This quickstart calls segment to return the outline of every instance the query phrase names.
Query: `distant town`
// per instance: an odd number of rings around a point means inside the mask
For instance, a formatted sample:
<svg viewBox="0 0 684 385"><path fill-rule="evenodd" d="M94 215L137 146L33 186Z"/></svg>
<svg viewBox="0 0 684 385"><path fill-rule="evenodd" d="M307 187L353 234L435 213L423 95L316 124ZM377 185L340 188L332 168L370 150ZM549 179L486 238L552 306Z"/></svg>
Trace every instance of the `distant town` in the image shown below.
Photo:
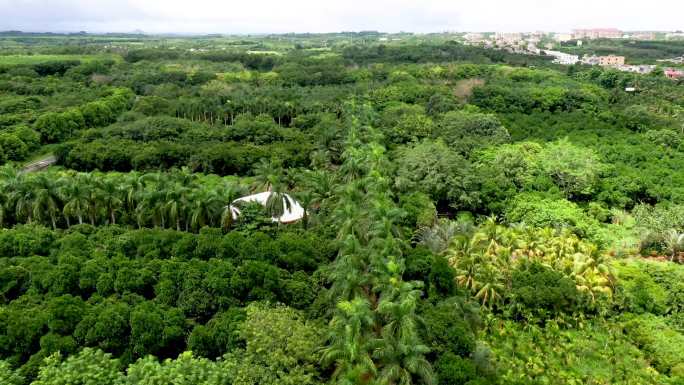
<svg viewBox="0 0 684 385"><path fill-rule="evenodd" d="M562 65L573 65L577 64L594 65L613 68L622 71L643 74L649 74L661 66L665 76L672 79L684 78L684 70L673 67L684 64L684 51L677 57L656 59L653 63L645 64L636 64L626 63L625 56L613 55L606 55L602 56L586 54L582 56L561 50L573 45L580 48L588 41L599 39L624 39L636 41L672 41L676 40L684 41L684 32L655 32L651 31L625 32L615 28L594 28L592 29L576 29L569 33L547 32L540 31L527 33L511 32L495 32L491 33L471 32L465 33L462 37L465 44L505 50L509 52L533 55L545 55L553 58L553 62Z"/></svg>

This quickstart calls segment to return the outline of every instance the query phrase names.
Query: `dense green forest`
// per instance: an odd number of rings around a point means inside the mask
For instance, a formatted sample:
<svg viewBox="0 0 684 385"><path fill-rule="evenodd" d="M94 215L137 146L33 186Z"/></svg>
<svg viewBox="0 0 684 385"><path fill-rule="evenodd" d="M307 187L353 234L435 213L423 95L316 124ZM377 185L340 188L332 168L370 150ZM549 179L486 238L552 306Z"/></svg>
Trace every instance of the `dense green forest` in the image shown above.
<svg viewBox="0 0 684 385"><path fill-rule="evenodd" d="M380 42L378 33L296 34L252 37L28 34L0 33L0 385L172 385L365 384L388 385L585 384L684 384L684 84L655 73L641 76L604 68L554 65L549 58L461 45L446 35L397 34ZM236 198L264 190L272 193L266 204L244 204L238 217L231 214L230 205ZM271 220L288 210L292 198L306 210L300 222L286 224ZM679 43L619 49L683 54ZM55 163L39 171L31 165L54 156Z"/></svg>

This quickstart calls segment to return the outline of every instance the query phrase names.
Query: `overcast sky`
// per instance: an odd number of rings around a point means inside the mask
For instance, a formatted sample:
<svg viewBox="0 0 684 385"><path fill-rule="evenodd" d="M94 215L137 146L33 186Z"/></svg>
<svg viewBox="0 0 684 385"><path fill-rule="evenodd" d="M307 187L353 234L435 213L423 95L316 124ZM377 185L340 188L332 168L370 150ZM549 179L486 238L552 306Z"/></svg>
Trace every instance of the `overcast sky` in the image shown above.
<svg viewBox="0 0 684 385"><path fill-rule="evenodd" d="M415 32L469 31L568 31L574 28L613 27L625 30L684 30L684 0L435 0L192 0L188 1L172 0L0 0L0 30L47 31L129 32L138 29L150 33L266 33L376 30L386 32L410 31Z"/></svg>

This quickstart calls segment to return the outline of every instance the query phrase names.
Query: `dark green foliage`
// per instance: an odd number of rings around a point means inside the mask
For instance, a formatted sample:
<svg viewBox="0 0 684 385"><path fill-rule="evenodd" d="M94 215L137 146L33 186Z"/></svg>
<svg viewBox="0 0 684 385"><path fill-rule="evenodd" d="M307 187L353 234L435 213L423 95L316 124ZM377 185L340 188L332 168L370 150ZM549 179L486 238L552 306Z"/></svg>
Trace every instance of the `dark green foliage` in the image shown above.
<svg viewBox="0 0 684 385"><path fill-rule="evenodd" d="M239 325L245 319L245 315L243 311L238 309L231 309L222 313L218 313L205 325L197 325L192 331L188 338L188 349L200 356L214 359L241 346L241 339L239 335Z"/></svg>
<svg viewBox="0 0 684 385"><path fill-rule="evenodd" d="M64 75L65 72L71 68L78 66L80 63L79 61L71 60L63 60L61 61L54 61L42 63L37 64L33 66L33 70L41 76L54 75Z"/></svg>
<svg viewBox="0 0 684 385"><path fill-rule="evenodd" d="M468 154L472 151L479 148L506 143L510 140L510 135L506 129L495 115L489 114L462 112L464 111L453 111L445 114L441 119L434 131L433 136L443 139L446 144L453 150L462 154Z"/></svg>
<svg viewBox="0 0 684 385"><path fill-rule="evenodd" d="M472 354L475 349L477 325L479 321L477 317L477 306L466 302L465 298L452 297L432 305L426 306L422 314L424 325L425 340L432 350L432 354L441 355L449 354L467 358Z"/></svg>
<svg viewBox="0 0 684 385"><path fill-rule="evenodd" d="M183 314L179 309L167 308L163 305L157 305L151 302L142 302L132 309L130 315L131 340L132 350L133 354L138 357L143 357L150 354L159 357L174 357L181 352L184 340L185 330L185 319Z"/></svg>
<svg viewBox="0 0 684 385"><path fill-rule="evenodd" d="M584 299L576 289L575 282L559 272L546 267L538 263L532 263L518 270L513 271L511 280L512 286L509 295L513 316L534 320L538 319L542 321L559 315L563 313L570 314L578 310Z"/></svg>
<svg viewBox="0 0 684 385"><path fill-rule="evenodd" d="M435 368L440 385L449 385L472 384L471 380L475 380L478 377L476 369L474 365L470 359L459 356L449 352L447 352L438 358L435 364Z"/></svg>

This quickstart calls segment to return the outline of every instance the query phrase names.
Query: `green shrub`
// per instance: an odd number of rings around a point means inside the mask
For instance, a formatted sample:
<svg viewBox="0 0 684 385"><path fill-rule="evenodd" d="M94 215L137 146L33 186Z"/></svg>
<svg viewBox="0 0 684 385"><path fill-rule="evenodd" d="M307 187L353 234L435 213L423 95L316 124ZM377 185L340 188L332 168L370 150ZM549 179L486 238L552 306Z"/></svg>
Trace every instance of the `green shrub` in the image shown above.
<svg viewBox="0 0 684 385"><path fill-rule="evenodd" d="M468 358L461 357L449 352L447 352L439 357L435 364L435 370L437 374L439 385L460 385L469 383L469 381L477 378L477 374L476 369L472 361Z"/></svg>
<svg viewBox="0 0 684 385"><path fill-rule="evenodd" d="M505 218L510 223L517 223L522 222L529 226L536 227L569 228L576 234L581 237L587 238L594 242L601 244L606 243L600 228L598 221L588 215L578 206L574 203L564 199L556 199L543 196L537 194L523 193L516 196L505 211Z"/></svg>
<svg viewBox="0 0 684 385"><path fill-rule="evenodd" d="M663 318L650 314L642 314L642 315L631 317L625 323L625 330L630 339L645 352L654 365L660 372L668 374L674 369L679 372L682 358L684 355L684 335L669 327Z"/></svg>
<svg viewBox="0 0 684 385"><path fill-rule="evenodd" d="M563 313L570 314L578 309L582 298L576 287L574 280L537 262L533 262L522 266L512 272L512 285L509 295L513 314L519 317L531 317L543 320L557 316Z"/></svg>

